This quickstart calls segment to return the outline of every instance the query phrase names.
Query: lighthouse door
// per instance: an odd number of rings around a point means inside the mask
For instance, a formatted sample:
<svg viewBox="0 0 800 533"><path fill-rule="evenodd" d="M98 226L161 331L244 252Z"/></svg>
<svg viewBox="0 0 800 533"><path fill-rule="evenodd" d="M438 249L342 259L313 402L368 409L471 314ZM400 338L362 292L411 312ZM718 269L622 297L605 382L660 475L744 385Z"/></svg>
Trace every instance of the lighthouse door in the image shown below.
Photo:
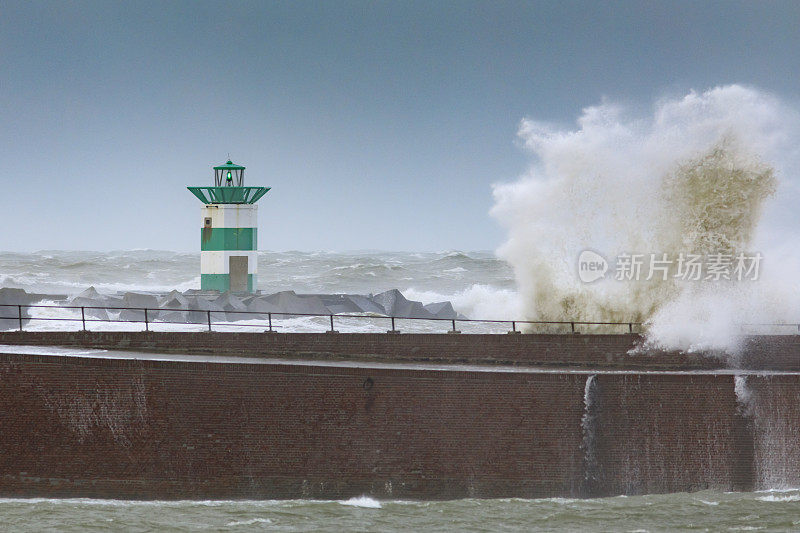
<svg viewBox="0 0 800 533"><path fill-rule="evenodd" d="M229 256L230 292L248 292L248 256Z"/></svg>

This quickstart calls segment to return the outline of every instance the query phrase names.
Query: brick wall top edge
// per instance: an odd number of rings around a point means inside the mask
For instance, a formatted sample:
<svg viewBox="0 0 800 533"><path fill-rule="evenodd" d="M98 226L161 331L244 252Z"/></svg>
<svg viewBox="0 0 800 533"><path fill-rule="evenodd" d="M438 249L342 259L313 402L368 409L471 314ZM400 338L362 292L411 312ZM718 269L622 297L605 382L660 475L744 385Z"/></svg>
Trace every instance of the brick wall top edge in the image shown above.
<svg viewBox="0 0 800 533"><path fill-rule="evenodd" d="M731 362L724 358L676 352L656 352L645 354L628 354L629 350L638 344L641 338L639 334L529 334L515 335L493 334L406 334L394 335L379 333L280 333L274 334L234 332L20 332L0 332L0 344L75 346L170 353L184 353L324 359L349 357L374 360L487 364L558 365L673 368L725 368ZM800 336L749 336L740 362L741 368L800 370Z"/></svg>
<svg viewBox="0 0 800 533"><path fill-rule="evenodd" d="M465 370L461 371L426 369L392 368L373 368L342 366L314 365L235 363L221 363L132 359L98 358L0 353L0 367L7 365L13 367L20 365L46 366L55 370L59 368L114 369L121 371L130 370L142 372L161 371L184 371L194 374L207 372L219 376L249 374L282 374L292 376L335 376L362 379L398 378L436 381L541 382L559 378L582 382L588 378L589 372L574 373L569 371L544 373L504 371L498 372ZM620 374L604 374L600 371L602 379L634 379L648 381L674 381L679 382L698 379L703 381L732 380L734 375L727 373L703 373L699 374L643 371ZM796 383L800 378L796 375L776 376L762 376L767 381L777 380Z"/></svg>
<svg viewBox="0 0 800 533"><path fill-rule="evenodd" d="M68 368L135 370L147 372L154 371L186 371L193 374L209 372L217 376L251 374L283 374L291 376L326 376L353 377L360 380L369 377L375 380L380 378L397 377L435 381L503 381L524 382L551 381L556 376L582 381L586 379L585 374L508 372L460 371L396 368L366 368L362 367L315 365L234 363L219 363L131 359L97 358L0 353L0 367L6 365L25 365L46 366L55 370L59 368Z"/></svg>

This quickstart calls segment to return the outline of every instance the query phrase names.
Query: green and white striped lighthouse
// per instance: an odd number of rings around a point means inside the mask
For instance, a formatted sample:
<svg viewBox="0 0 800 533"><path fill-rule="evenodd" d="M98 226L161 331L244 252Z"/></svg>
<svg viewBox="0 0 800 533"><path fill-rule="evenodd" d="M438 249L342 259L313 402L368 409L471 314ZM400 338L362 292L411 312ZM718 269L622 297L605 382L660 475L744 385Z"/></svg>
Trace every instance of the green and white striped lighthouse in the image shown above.
<svg viewBox="0 0 800 533"><path fill-rule="evenodd" d="M228 160L225 164L214 167L215 185L207 187L186 187L205 204L201 211L201 290L209 290L239 292L255 292L257 275L257 201L269 191L270 187L247 187L243 185L244 166L237 165Z"/></svg>

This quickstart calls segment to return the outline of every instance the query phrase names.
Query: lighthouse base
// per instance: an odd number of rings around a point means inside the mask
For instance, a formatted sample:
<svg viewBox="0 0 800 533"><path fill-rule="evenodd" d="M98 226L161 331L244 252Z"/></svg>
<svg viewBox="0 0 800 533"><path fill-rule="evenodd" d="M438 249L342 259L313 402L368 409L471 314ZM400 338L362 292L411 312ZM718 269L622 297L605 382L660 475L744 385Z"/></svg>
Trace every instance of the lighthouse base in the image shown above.
<svg viewBox="0 0 800 533"><path fill-rule="evenodd" d="M229 274L201 274L201 290L208 291L215 291L224 292L228 291L235 292L242 292L255 293L257 284L256 281L257 276L254 274L247 274L245 280L245 288L238 288L234 283L232 288L231 278Z"/></svg>
<svg viewBox="0 0 800 533"><path fill-rule="evenodd" d="M255 292L257 276L257 251L202 251L201 256L201 290L209 290L240 292Z"/></svg>

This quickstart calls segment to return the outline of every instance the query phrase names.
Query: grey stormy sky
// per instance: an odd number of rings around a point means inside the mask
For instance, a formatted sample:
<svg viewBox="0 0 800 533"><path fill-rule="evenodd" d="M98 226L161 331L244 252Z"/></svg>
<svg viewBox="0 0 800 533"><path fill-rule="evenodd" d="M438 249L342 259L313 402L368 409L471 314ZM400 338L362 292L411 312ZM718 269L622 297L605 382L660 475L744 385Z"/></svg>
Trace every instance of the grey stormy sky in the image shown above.
<svg viewBox="0 0 800 533"><path fill-rule="evenodd" d="M18 2L5 0L0 7L0 167L5 205L0 250L156 248L197 251L200 204L184 187L211 184L211 167L230 157L247 167L246 183L274 188L260 202L260 250L408 250L493 249L503 242L504 232L489 215L492 183L513 180L531 163L515 136L522 117L570 124L583 108L607 98L646 107L656 98L732 82L753 85L795 102L800 94L800 3L758 1L509 2L505 1L162 2Z"/></svg>

